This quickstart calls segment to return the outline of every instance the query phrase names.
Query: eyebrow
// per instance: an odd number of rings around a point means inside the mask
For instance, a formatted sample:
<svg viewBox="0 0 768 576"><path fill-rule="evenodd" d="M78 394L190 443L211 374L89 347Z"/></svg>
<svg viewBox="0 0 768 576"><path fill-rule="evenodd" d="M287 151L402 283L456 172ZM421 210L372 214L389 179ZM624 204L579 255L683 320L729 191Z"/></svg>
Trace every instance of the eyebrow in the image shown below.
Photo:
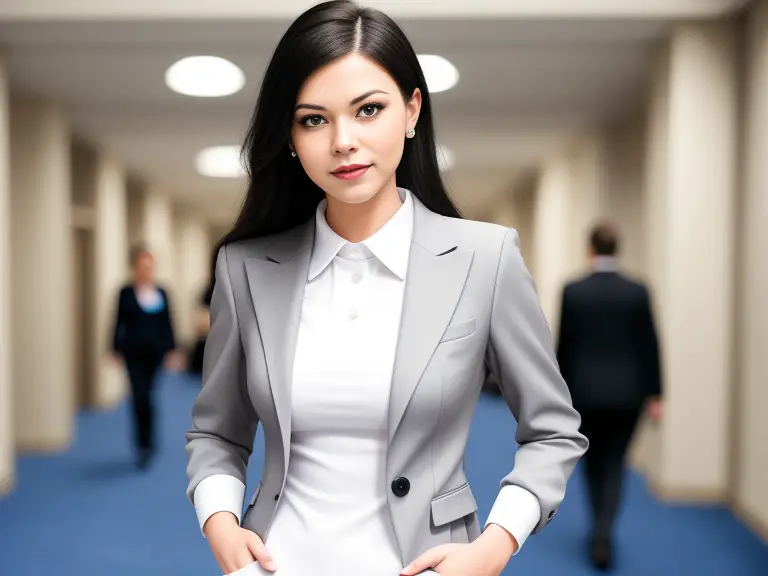
<svg viewBox="0 0 768 576"><path fill-rule="evenodd" d="M375 89L367 92L357 97L350 101L350 106L358 103L375 94L379 93L389 95L386 91ZM300 103L296 105L295 110L298 110L302 108L311 109L309 110L328 111L325 107L317 105L304 103Z"/></svg>

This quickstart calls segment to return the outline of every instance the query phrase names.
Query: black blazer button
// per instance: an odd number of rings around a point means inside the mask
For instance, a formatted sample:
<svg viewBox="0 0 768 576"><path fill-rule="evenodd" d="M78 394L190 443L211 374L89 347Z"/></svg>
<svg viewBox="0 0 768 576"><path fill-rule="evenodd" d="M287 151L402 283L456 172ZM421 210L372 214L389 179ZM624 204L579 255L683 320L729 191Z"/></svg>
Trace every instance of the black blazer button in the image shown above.
<svg viewBox="0 0 768 576"><path fill-rule="evenodd" d="M393 494L399 497L403 497L409 493L410 487L410 483L408 479L404 477L398 477L392 482L391 487Z"/></svg>

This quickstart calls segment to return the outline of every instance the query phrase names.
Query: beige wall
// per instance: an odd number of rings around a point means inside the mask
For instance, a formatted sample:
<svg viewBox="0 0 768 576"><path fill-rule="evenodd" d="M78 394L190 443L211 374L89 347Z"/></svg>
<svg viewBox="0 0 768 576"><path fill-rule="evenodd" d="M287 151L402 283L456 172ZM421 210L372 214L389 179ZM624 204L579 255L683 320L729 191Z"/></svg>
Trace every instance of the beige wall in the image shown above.
<svg viewBox="0 0 768 576"><path fill-rule="evenodd" d="M13 307L11 326L15 352L12 365L15 395L15 425L17 446L22 449L61 449L69 444L73 430L74 389L73 378L74 363L71 345L70 257L70 134L68 122L61 110L48 103L13 98L11 118L11 147L12 277Z"/></svg>
<svg viewBox="0 0 768 576"><path fill-rule="evenodd" d="M543 165L533 199L533 233L532 266L542 306L554 336L558 330L562 290L565 283L586 272L588 268L587 244L589 231L593 225L607 213L608 157L605 136L602 132L596 131L576 136L569 145Z"/></svg>
<svg viewBox="0 0 768 576"><path fill-rule="evenodd" d="M765 411L768 406L768 364L766 360L766 346L768 342L768 309L765 305L768 292L768 170L766 162L768 155L768 3L760 2L750 18L746 32L747 44L744 114L742 125L744 131L742 196L739 231L740 252L737 337L736 342L739 384L735 436L736 465L734 504L768 539L768 450L764 444L768 434L768 421Z"/></svg>
<svg viewBox="0 0 768 576"><path fill-rule="evenodd" d="M618 228L620 234L619 259L622 269L634 276L645 277L644 198L645 116L642 110L616 123L609 126L606 131L605 202L606 215Z"/></svg>
<svg viewBox="0 0 768 576"><path fill-rule="evenodd" d="M10 490L15 482L14 445L14 422L12 378L11 366L13 355L13 349L10 325L11 319L11 256L10 245L11 237L10 142L8 78L5 55L0 51L0 495Z"/></svg>

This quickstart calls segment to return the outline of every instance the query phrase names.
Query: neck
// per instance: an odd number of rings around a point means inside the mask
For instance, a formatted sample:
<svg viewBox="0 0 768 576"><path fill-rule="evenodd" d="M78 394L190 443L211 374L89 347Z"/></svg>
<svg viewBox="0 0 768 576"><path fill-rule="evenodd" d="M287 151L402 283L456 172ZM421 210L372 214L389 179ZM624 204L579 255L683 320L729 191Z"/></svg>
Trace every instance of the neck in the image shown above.
<svg viewBox="0 0 768 576"><path fill-rule="evenodd" d="M600 255L592 255L592 266L593 270L598 271L614 271L616 268L616 261L614 256Z"/></svg>
<svg viewBox="0 0 768 576"><path fill-rule="evenodd" d="M373 235L398 211L402 203L393 178L379 193L366 202L354 204L343 202L329 195L327 197L326 219L329 225L339 236L352 243L358 243Z"/></svg>

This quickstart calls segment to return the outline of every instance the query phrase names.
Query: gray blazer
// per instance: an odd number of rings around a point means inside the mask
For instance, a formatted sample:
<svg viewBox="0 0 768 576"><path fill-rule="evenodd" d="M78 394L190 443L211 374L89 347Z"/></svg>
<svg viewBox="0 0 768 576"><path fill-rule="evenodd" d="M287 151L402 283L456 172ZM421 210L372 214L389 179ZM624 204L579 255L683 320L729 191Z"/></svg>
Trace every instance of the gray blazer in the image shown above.
<svg viewBox="0 0 768 576"><path fill-rule="evenodd" d="M558 369L549 331L532 282L521 257L516 231L496 225L444 217L429 210L414 196L414 227L389 407L389 444L385 474L392 484L386 496L404 566L429 548L447 542L471 542L481 533L476 503L462 467L471 420L487 369L492 369L517 423L515 467L500 483L522 486L536 496L541 506L541 519L533 533L538 532L552 519L565 494L567 480L589 444L579 432L580 420ZM187 497L191 503L198 482L213 474L228 474L246 482L246 468L259 422L263 427L266 448L261 481L243 516L242 525L265 540L287 473L290 444L292 366L314 234L314 221L275 236L229 244L217 256L215 288L211 305L211 325L204 356L204 385L193 407L193 428L187 433L188 477Z"/></svg>

